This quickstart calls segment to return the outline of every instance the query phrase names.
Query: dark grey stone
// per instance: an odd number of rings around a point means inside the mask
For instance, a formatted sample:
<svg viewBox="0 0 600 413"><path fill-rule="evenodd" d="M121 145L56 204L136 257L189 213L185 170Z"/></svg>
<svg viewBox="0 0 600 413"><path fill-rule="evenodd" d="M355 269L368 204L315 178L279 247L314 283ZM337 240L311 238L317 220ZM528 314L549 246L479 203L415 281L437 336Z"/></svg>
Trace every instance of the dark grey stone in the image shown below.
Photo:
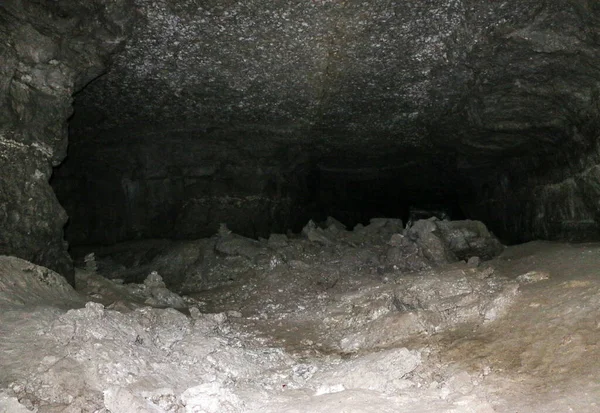
<svg viewBox="0 0 600 413"><path fill-rule="evenodd" d="M56 270L73 283L73 268L63 237L63 227L67 220L67 215L58 202L48 182L52 173L52 167L58 165L66 156L67 136L67 120L72 114L72 95L105 69L105 59L118 48L125 37L133 3L127 0L107 1L98 0L86 2L73 1L45 2L6 0L0 6L0 103L0 254L14 255Z"/></svg>
<svg viewBox="0 0 600 413"><path fill-rule="evenodd" d="M406 232L406 236L418 246L422 252L423 256L435 265L447 264L458 260L446 239L439 233L437 224L440 222L433 219L416 221Z"/></svg>
<svg viewBox="0 0 600 413"><path fill-rule="evenodd" d="M460 221L435 221L435 225L438 232L445 243L455 256L461 260L466 260L474 256L480 257L481 259L488 260L500 255L503 251L504 247L494 235L490 233L484 224L480 221L466 220Z"/></svg>

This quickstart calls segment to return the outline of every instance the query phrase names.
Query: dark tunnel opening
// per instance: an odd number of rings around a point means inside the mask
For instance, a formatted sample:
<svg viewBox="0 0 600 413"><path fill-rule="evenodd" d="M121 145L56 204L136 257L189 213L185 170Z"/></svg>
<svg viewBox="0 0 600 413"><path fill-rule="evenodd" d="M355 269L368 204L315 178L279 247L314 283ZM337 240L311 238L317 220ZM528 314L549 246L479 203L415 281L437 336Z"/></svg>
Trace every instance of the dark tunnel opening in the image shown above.
<svg viewBox="0 0 600 413"><path fill-rule="evenodd" d="M72 123L70 143L66 160L54 170L51 185L69 217L65 230L65 237L71 247L115 244L134 240L151 239L188 240L209 237L218 232L222 223L237 234L256 239L269 237L272 233L300 233L309 220L322 224L331 216L351 230L359 224L365 226L374 218L399 218L403 223L433 217L455 220L469 219L463 205L469 194L457 191L456 176L443 176L437 169L447 167L426 154L403 155L411 161L399 166L392 155L366 162L352 157L321 157L319 153L302 146L276 143L280 136L260 129L249 133L269 135L261 148L244 144L241 138L249 132L245 130L201 126L162 128L131 127L123 130L101 132L95 137L81 137L76 130L100 120L76 111ZM434 166L419 169L419 163Z"/></svg>
<svg viewBox="0 0 600 413"><path fill-rule="evenodd" d="M425 219L435 215L448 219L458 220L466 218L456 194L447 193L447 189L423 187L419 190L403 187L401 178L397 169L386 166L378 168L330 168L319 166L316 178L318 185L315 192L318 219L322 221L331 216L345 224L348 228L352 228L359 224L368 225L370 219L384 217L401 219L405 225L408 221L417 217Z"/></svg>
<svg viewBox="0 0 600 413"><path fill-rule="evenodd" d="M449 219L457 220L466 218L457 198L437 192L428 193L425 187L417 194L408 194L406 190L398 186L398 178L383 172L380 177L372 171L367 174L361 169L332 172L319 167L306 166L297 170L284 182L272 176L261 176L254 179L265 180L255 184L268 207L235 208L223 214L215 214L214 205L195 209L196 213L203 214L201 219L184 210L199 197L229 197L233 191L239 199L239 187L247 188L247 180L232 173L223 172L224 177L183 175L180 168L172 166L159 176L150 176L141 164L131 161L132 170L120 170L114 165L97 166L98 159L78 159L71 154L62 166L56 169L51 183L61 203L66 209L70 218L65 228L66 238L72 246L91 244L109 244L143 238L192 239L211 236L216 233L221 222L237 233L253 238L267 237L272 233L300 232L309 219L321 223L331 216L351 229L359 224L367 225L372 218L399 218L406 224L414 211L420 218L441 214ZM281 205L282 191L287 191L286 195L295 201ZM253 215L270 214L267 220ZM250 198L259 195L243 195Z"/></svg>
<svg viewBox="0 0 600 413"><path fill-rule="evenodd" d="M299 233L309 220L324 222L330 215L351 229L376 217L400 218L406 224L414 216L438 215L455 220L470 219L482 221L505 245L539 239L577 241L600 240L597 199L599 100L587 34L581 34L582 42L566 45L573 62L560 53L537 54L539 44L487 32L480 42L460 35L454 19L414 28L414 36L405 33L394 40L384 35L401 22L411 28L414 20L409 13L394 14L400 21L379 22L373 35L382 36L379 44L361 34L349 39L335 32L330 43L317 36L273 42L275 34L297 29L295 20L273 32L258 33L250 50L242 39L211 37L209 28L221 25L217 17L228 7L216 7L205 27L189 21L189 32L164 32L161 20L150 13L147 22L133 21L130 42L114 54L106 71L75 94L75 115L70 119L68 159L55 170L51 185L70 218L64 233L71 246L109 244L139 239L194 239L213 236L224 222L232 231L254 239L288 231ZM451 42L441 42L435 54L426 40L443 26L456 35ZM564 13L553 9L547 16L550 27L558 20L584 18L574 9ZM536 14L525 5L517 20L529 21ZM313 16L315 34L332 23ZM470 30L492 27L494 22L475 20ZM275 60L267 66L254 55L260 51ZM230 20L223 30L239 31L239 24ZM339 19L345 12L333 8L325 13ZM178 9L161 11L178 18ZM206 39L200 50L195 39ZM408 51L398 58L396 49Z"/></svg>
<svg viewBox="0 0 600 413"><path fill-rule="evenodd" d="M434 146L391 150L393 146L332 149L307 145L302 140L323 139L322 133L306 129L296 132L253 125L232 127L191 124L161 125L130 125L117 129L95 129L106 119L84 107L80 109L76 95L75 115L70 119L70 141L67 159L54 170L51 185L69 217L64 236L71 246L106 245L141 239L163 239L186 240L210 237L218 232L222 223L237 234L256 239L266 238L273 233L300 233L309 220L323 224L331 216L351 230L357 225L367 225L372 218L399 218L405 224L420 218L481 220L506 246L538 239L578 241L595 241L600 235L586 192L592 189L584 178L572 179L586 157L593 159L598 149L585 141L575 146L566 142L552 150L548 148L534 153L530 149L489 158L473 153L462 154L446 143L434 132L428 139ZM366 156L356 155L363 149Z"/></svg>

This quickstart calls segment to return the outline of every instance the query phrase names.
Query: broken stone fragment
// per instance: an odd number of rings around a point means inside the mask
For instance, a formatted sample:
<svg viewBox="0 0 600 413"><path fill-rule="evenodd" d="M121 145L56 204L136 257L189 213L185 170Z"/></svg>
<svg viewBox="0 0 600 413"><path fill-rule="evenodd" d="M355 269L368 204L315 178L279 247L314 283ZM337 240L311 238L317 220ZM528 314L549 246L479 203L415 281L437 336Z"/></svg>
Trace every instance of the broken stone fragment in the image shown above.
<svg viewBox="0 0 600 413"><path fill-rule="evenodd" d="M538 282L549 279L550 275L546 272L542 271L531 271L524 274L518 276L516 279L519 283L525 284L529 284Z"/></svg>
<svg viewBox="0 0 600 413"><path fill-rule="evenodd" d="M314 221L310 220L302 230L302 233L309 241L326 245L332 245L333 241L328 237L322 229L317 227Z"/></svg>
<svg viewBox="0 0 600 413"><path fill-rule="evenodd" d="M72 286L68 284L64 277L49 269L15 257L0 255L0 305L17 305L38 304L42 301L46 304L56 303L62 305L78 305L82 303L82 297L76 293Z"/></svg>
<svg viewBox="0 0 600 413"><path fill-rule="evenodd" d="M477 268L480 264L480 258L476 256L471 256L473 257L468 258L467 262L467 266L471 268Z"/></svg>
<svg viewBox="0 0 600 413"><path fill-rule="evenodd" d="M19 402L18 398L11 396L7 395L4 391L0 391L0 412L13 413L31 413L31 410L27 409L27 407Z"/></svg>
<svg viewBox="0 0 600 413"><path fill-rule="evenodd" d="M319 393L326 393L325 388L332 389L361 389L377 391L386 394L392 394L398 391L400 387L405 387L404 379L422 364L421 352L416 350L409 350L405 348L397 348L370 353L358 359L348 361L329 371L316 372L311 380L321 384L318 390Z"/></svg>
<svg viewBox="0 0 600 413"><path fill-rule="evenodd" d="M146 287L147 293L151 296L146 299L145 303L154 306L163 306L175 308L182 308L186 307L185 301L182 297L166 288L166 286L161 276L156 271L152 271L145 280L143 285Z"/></svg>
<svg viewBox="0 0 600 413"><path fill-rule="evenodd" d="M397 233L398 234L393 234L388 243L391 246L395 247L399 247L403 245L404 243L404 235Z"/></svg>
<svg viewBox="0 0 600 413"><path fill-rule="evenodd" d="M410 272L421 271L431 268L431 262L423 255L422 251L416 243L407 237L400 234L393 234L388 244L391 245L386 252L386 265L394 270Z"/></svg>
<svg viewBox="0 0 600 413"><path fill-rule="evenodd" d="M152 271L147 277L144 282L144 285L149 288L151 288L162 287L162 288L166 287L165 283L163 281L162 277L159 275L157 271Z"/></svg>
<svg viewBox="0 0 600 413"><path fill-rule="evenodd" d="M368 227L374 228L381 229L385 227L388 230L392 232L401 232L403 228L402 220L393 218L371 218Z"/></svg>
<svg viewBox="0 0 600 413"><path fill-rule="evenodd" d="M232 233L231 229L230 231L229 229L225 223L221 223L219 226L218 235L222 237L226 236Z"/></svg>
<svg viewBox="0 0 600 413"><path fill-rule="evenodd" d="M428 325L430 330L438 331L452 325L471 322L480 323L492 321L505 314L508 309L513 303L519 291L519 283L501 278L488 276L482 279L478 276L467 274L473 270L449 270L437 273L433 272L429 273L402 277L396 280L397 285L394 302L395 306L400 309L406 308L415 311L423 325Z"/></svg>
<svg viewBox="0 0 600 413"><path fill-rule="evenodd" d="M502 253L504 247L494 235L490 233L482 222L469 220L455 221L440 221L434 218L415 222L412 227L405 231L405 235L417 244L426 258L436 265L455 262L459 260L467 260L474 256L484 260L492 259ZM474 265L476 261L472 261L470 265Z"/></svg>
<svg viewBox="0 0 600 413"><path fill-rule="evenodd" d="M86 270L90 272L95 273L97 272L98 268L96 261L95 255L93 252L88 254L84 257L84 261Z"/></svg>
<svg viewBox="0 0 600 413"><path fill-rule="evenodd" d="M145 398L123 387L113 387L104 391L104 405L113 413L127 413L136 412L159 413L164 413L164 410Z"/></svg>
<svg viewBox="0 0 600 413"><path fill-rule="evenodd" d="M186 307L186 304L182 297L166 288L152 288L150 292L151 297L146 300L145 303L150 305L157 306L162 306L181 309Z"/></svg>
<svg viewBox="0 0 600 413"><path fill-rule="evenodd" d="M328 216L325 222L325 227L328 229L333 228L339 231L344 231L347 229L345 225L336 219L330 216Z"/></svg>
<svg viewBox="0 0 600 413"><path fill-rule="evenodd" d="M487 228L485 224L480 221L470 220L460 220L458 221L436 221L435 226L438 232L449 248L458 259L465 260L472 256L477 256L484 260L488 260L497 256L503 252L504 247L500 242Z"/></svg>
<svg viewBox="0 0 600 413"><path fill-rule="evenodd" d="M244 407L243 403L236 394L229 389L216 382L202 384L194 387L188 388L181 396L182 403L185 407L185 412L224 413L240 413L244 411Z"/></svg>
<svg viewBox="0 0 600 413"><path fill-rule="evenodd" d="M268 249L258 241L235 234L228 230L226 226L222 225L218 235L218 240L215 245L215 250L227 255L242 256L253 260L262 254L267 254Z"/></svg>
<svg viewBox="0 0 600 413"><path fill-rule="evenodd" d="M440 265L455 262L458 260L443 238L436 231L437 229L436 222L432 220L421 220L414 223L412 227L407 230L406 234L408 238L416 243L421 250L424 257L428 259L433 265Z"/></svg>
<svg viewBox="0 0 600 413"><path fill-rule="evenodd" d="M267 242L269 246L270 247L275 249L279 248L283 248L287 246L288 246L288 239L287 235L283 234L271 234Z"/></svg>

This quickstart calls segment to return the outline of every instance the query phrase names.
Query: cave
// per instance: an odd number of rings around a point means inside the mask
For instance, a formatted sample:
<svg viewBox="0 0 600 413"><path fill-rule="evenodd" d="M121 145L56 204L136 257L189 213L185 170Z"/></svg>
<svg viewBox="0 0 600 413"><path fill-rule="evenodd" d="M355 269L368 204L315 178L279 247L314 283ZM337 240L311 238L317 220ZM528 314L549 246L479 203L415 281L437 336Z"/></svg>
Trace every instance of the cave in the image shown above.
<svg viewBox="0 0 600 413"><path fill-rule="evenodd" d="M141 291L167 288L197 301L184 301L164 291L145 302L161 310L170 306L208 328L221 328L224 320L197 314L226 314L239 327L250 320L269 320L268 309L294 299L281 296L251 316L248 309L259 304L240 292L255 283L266 291L285 291L279 268L312 281L288 283L314 292L303 308L330 291L362 291L351 307L419 315L417 321L379 325L380 329L409 331L405 324L427 326L420 334L451 330L448 317L459 323L475 321L467 310L450 316L440 309L445 298L414 295L414 289L402 287L405 274L422 292L434 287L478 303L478 325L500 319L508 305L529 296L539 307L564 286L587 286L580 325L590 325L599 282L591 269L600 234L600 3L596 0L412 0L406 1L264 0L3 0L0 9L0 255L28 261L0 262L0 301L34 303L39 297L87 312L80 317L123 309L116 304L138 299ZM132 411L261 411L260 406L222 388L200 391L215 403L180 393L120 393L111 386L101 407L98 390L81 397L80 411L103 407L114 413ZM409 336L380 337L372 324L364 324L363 333L377 338L377 343L350 329L333 345L314 337L297 343L285 333L272 339L316 351L312 343L323 343L323 353L356 354L395 345ZM51 410L50 404L70 405L58 395L12 398L25 394L0 373L0 411ZM592 342L597 326L568 336L591 353L600 351ZM519 406L527 411L539 411L512 398L475 411L492 412ZM591 404L581 395L577 412L595 411L598 388L585 387ZM310 399L305 410L280 404L281 411L335 411L333 398L321 409ZM440 386L457 395L465 373L454 372ZM453 345L457 354L474 354L467 343L494 336L489 332ZM423 353L407 345L404 355L416 363L405 377L413 377ZM375 281L396 286L394 292L365 293ZM117 299L106 292L128 285L143 285ZM338 273L346 268L369 275L344 280ZM453 270L474 276L468 290L461 290L464 280ZM74 288L87 297L88 305L64 291ZM365 404L351 411L394 411ZM316 262L329 269L327 275L311 273ZM430 272L431 284L408 274ZM569 309L579 299L574 295L561 302ZM319 394L333 395L342 390L332 385ZM247 306L232 307L227 298L236 297ZM336 319L338 313L327 306L325 320ZM432 376L417 385L437 386ZM364 316L375 323L379 316L358 314L353 322ZM101 275L118 287L91 278ZM307 320L280 327L295 329ZM567 268L558 257L580 267ZM545 267L561 272L554 279ZM470 389L460 397L476 397ZM142 346L142 332L133 341ZM240 287L226 294L220 289Z"/></svg>
<svg viewBox="0 0 600 413"><path fill-rule="evenodd" d="M446 208L455 216L482 220L507 244L539 239L584 241L598 239L594 182L598 125L598 101L593 4L568 2L540 8L534 2L523 6L431 3L348 5L326 2L319 5L284 4L263 11L259 6L206 4L201 6L141 5L144 18L132 24L132 33L123 50L115 53L107 71L75 94L74 114L70 121L69 156L53 175L53 187L71 219L65 237L70 244L112 243L138 238L195 238L213 235L222 221L241 234L255 238L275 232L298 231L309 218L324 220L329 214L351 227L377 216L400 217L407 221L409 208Z"/></svg>
<svg viewBox="0 0 600 413"><path fill-rule="evenodd" d="M3 26L12 42L5 45L3 132L5 151L23 151L20 142L35 149L27 158L32 172L4 194L8 205L29 196L41 206L4 208L2 250L64 272L71 271L62 229L70 245L110 244L140 238L191 239L213 235L223 221L238 233L258 239L274 232L299 231L308 219L322 220L331 215L350 227L378 216L408 218L409 208L449 210L456 217L481 220L506 244L540 240L598 241L596 176L599 96L597 80L597 4L592 1L561 1L552 5L438 1L364 5L322 0L307 4L291 2L270 7L243 4L126 2L108 7L99 1L90 6L89 20L81 21L79 4L60 1L44 5L35 2L4 6ZM45 183L50 178L60 206ZM33 24L33 17L45 13L44 21ZM7 163L6 182L15 174Z"/></svg>

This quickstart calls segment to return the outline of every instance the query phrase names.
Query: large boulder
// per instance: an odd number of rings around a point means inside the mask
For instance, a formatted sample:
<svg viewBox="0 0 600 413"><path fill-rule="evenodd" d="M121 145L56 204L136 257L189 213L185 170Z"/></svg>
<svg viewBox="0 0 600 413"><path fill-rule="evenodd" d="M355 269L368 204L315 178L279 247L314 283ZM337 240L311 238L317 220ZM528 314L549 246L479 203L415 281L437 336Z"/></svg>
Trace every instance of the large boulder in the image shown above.
<svg viewBox="0 0 600 413"><path fill-rule="evenodd" d="M39 266L19 258L8 256L0 256L0 307L29 306L43 305L64 307L82 306L85 300L67 283L65 279L55 272L47 268Z"/></svg>
<svg viewBox="0 0 600 413"><path fill-rule="evenodd" d="M420 220L414 223L412 227L407 230L406 234L408 238L416 243L422 251L424 256L432 263L438 265L457 261L457 257L450 248L450 246L441 235L437 226L438 221L433 219L427 220Z"/></svg>
<svg viewBox="0 0 600 413"><path fill-rule="evenodd" d="M441 221L434 218L417 221L402 234L395 234L390 238L389 245L386 255L386 264L396 270L411 272L424 270L461 260L468 260L472 257L477 257L484 260L489 260L502 253L504 247L482 222L469 220L453 221Z"/></svg>
<svg viewBox="0 0 600 413"><path fill-rule="evenodd" d="M469 220L461 220L459 221L435 221L436 228L449 249L458 259L467 260L471 257L477 256L485 260L491 259L499 255L504 250L504 246L500 242L487 228L481 221Z"/></svg>

